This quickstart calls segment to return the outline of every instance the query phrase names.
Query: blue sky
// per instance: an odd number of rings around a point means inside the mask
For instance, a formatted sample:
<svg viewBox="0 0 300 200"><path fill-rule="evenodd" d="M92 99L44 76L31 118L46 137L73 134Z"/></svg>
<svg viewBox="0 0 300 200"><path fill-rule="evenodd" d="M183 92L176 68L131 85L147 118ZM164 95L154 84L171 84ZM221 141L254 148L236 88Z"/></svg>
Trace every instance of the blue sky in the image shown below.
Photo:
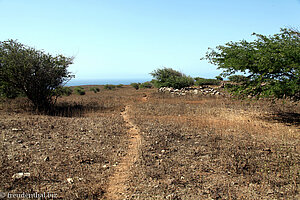
<svg viewBox="0 0 300 200"><path fill-rule="evenodd" d="M170 67L192 76L213 77L219 74L214 65L199 59L204 56L208 47L215 47L230 41L238 41L243 39L250 40L255 38L250 35L254 32L268 35L278 33L281 27L291 27L300 28L300 0L180 0L49 0L0 0L0 40L15 39L24 44L42 49L52 54L63 54L67 56L75 56L74 64L68 69L76 74L77 79L99 79L150 78L149 72L161 67Z"/></svg>

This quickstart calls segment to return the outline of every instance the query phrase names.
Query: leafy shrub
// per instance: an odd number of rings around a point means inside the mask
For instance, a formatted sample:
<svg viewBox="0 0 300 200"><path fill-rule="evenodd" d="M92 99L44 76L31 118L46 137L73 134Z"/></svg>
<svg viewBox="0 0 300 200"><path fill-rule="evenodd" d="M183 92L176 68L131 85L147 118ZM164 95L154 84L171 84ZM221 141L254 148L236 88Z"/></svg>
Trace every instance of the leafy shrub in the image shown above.
<svg viewBox="0 0 300 200"><path fill-rule="evenodd" d="M122 84L120 84L115 86L118 88L121 88L125 85Z"/></svg>
<svg viewBox="0 0 300 200"><path fill-rule="evenodd" d="M76 94L81 95L85 95L85 91L84 88L83 88L79 86L77 88L76 86L74 90Z"/></svg>
<svg viewBox="0 0 300 200"><path fill-rule="evenodd" d="M139 89L139 87L140 83L131 83L130 85L137 90Z"/></svg>
<svg viewBox="0 0 300 200"><path fill-rule="evenodd" d="M148 81L149 82L146 82L139 84L139 88L152 88L153 86L153 84L152 83Z"/></svg>
<svg viewBox="0 0 300 200"><path fill-rule="evenodd" d="M154 82L154 86L159 88L160 87L172 87L178 89L186 87L191 86L194 84L194 80L193 78L182 73L171 68L162 68L164 69L159 69L155 70L151 73L150 73L156 80L151 82Z"/></svg>
<svg viewBox="0 0 300 200"><path fill-rule="evenodd" d="M57 87L55 90L56 96L70 96L73 92L73 90L69 87L65 87L59 86L61 87Z"/></svg>
<svg viewBox="0 0 300 200"><path fill-rule="evenodd" d="M248 77L241 75L233 75L228 77L229 81L237 83L241 83L246 82L250 79Z"/></svg>
<svg viewBox="0 0 300 200"><path fill-rule="evenodd" d="M110 84L106 84L105 86L104 84L104 89L109 90L113 90L117 87L114 85Z"/></svg>
<svg viewBox="0 0 300 200"><path fill-rule="evenodd" d="M95 93L99 92L101 90L97 87L91 87L89 90L94 92Z"/></svg>
<svg viewBox="0 0 300 200"><path fill-rule="evenodd" d="M68 96L70 96L73 92L73 90L69 87L63 87L63 95Z"/></svg>
<svg viewBox="0 0 300 200"><path fill-rule="evenodd" d="M199 86L208 85L218 85L220 84L220 80L214 79L208 79L197 77L195 78L196 82L195 80L195 85Z"/></svg>
<svg viewBox="0 0 300 200"><path fill-rule="evenodd" d="M172 84L174 89L175 88L180 89L186 87L188 87L194 85L194 79L192 77L188 76L183 76L182 77L178 77L174 80L173 84L171 81Z"/></svg>

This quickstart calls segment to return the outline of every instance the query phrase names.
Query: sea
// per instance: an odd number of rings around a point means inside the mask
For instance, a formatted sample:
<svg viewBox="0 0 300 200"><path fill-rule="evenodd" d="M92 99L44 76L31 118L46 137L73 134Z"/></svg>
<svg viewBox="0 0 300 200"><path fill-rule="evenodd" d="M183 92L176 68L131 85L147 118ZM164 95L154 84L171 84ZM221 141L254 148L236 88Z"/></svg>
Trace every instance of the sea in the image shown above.
<svg viewBox="0 0 300 200"><path fill-rule="evenodd" d="M142 78L137 78L133 79L73 79L66 83L65 86L72 86L89 85L103 85L110 84L117 85L121 84L125 85L129 85L132 83L141 83L146 82L151 80L152 79Z"/></svg>

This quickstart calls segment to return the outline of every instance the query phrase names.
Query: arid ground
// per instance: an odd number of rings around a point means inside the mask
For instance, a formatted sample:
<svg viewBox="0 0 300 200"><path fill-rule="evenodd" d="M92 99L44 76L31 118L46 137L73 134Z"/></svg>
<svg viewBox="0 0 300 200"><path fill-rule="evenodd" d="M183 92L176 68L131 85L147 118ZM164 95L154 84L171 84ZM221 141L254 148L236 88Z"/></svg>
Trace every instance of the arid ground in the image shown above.
<svg viewBox="0 0 300 200"><path fill-rule="evenodd" d="M300 105L294 102L263 100L239 100L227 97L203 96L198 95L174 96L168 94L158 93L156 89L146 89L136 90L128 85L114 90L105 90L100 85L100 93L94 93L87 90L89 86L85 86L87 94L82 96L73 94L59 99L57 111L51 116L35 113L24 99L3 100L0 105L0 127L1 131L0 162L0 195L16 194L51 193L55 199L199 199L300 199L300 155Z"/></svg>

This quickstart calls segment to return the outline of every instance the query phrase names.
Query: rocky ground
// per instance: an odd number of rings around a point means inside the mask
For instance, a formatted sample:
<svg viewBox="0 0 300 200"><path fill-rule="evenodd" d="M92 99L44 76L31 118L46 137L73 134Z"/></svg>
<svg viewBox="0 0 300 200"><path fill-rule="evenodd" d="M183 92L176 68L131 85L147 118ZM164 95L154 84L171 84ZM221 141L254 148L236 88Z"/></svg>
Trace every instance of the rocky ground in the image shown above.
<svg viewBox="0 0 300 200"><path fill-rule="evenodd" d="M174 95L167 93L159 93L154 89L137 90L127 86L111 91L106 91L101 86L99 94L88 92L85 96L73 95L60 99L61 108L57 110L56 116L39 115L31 111L22 99L1 103L0 118L1 137L0 156L0 192L9 193L38 193L49 192L59 199L111 199L115 197L120 199L299 199L299 166L300 106L293 103L258 101L240 101L217 95ZM136 136L140 137L140 145L133 145ZM111 188L115 185L124 184L117 190ZM129 105L126 116L124 119L124 108ZM127 161L132 154L135 158L131 162ZM118 195L114 197L113 191L117 191ZM134 127L135 135L130 130ZM116 180L120 176L124 177Z"/></svg>
<svg viewBox="0 0 300 200"><path fill-rule="evenodd" d="M293 199L299 197L299 126L288 125L271 121L264 120L269 114L265 105L252 105L248 102L240 103L225 99L221 101L215 98L191 99L175 99L163 94L155 96L156 100L137 105L132 113L136 123L141 129L144 138L140 162L136 164L134 177L131 183L131 199Z"/></svg>

